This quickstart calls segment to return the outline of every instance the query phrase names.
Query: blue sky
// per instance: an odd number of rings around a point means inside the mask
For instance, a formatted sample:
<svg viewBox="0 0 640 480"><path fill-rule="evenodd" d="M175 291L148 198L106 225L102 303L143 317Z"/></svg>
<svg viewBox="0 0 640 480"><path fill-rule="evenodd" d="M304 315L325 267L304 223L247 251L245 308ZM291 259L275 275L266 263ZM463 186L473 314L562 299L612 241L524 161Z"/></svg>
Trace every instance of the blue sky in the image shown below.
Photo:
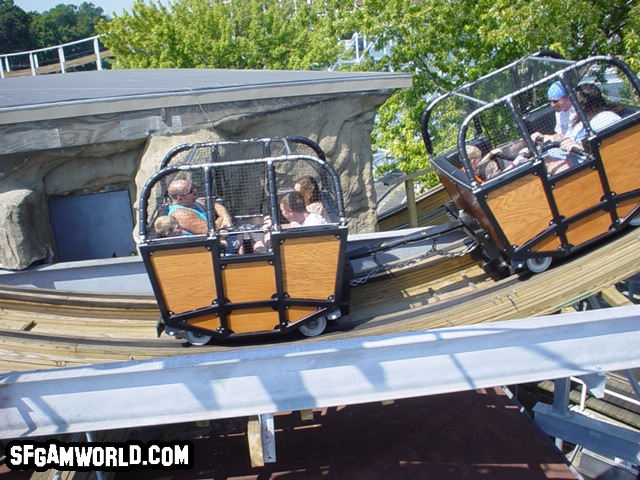
<svg viewBox="0 0 640 480"><path fill-rule="evenodd" d="M59 4L63 4L80 5L83 1L87 1L94 4L96 6L102 7L106 14L112 16L113 12L120 15L124 9L130 12L135 0L14 0L14 4L26 11L34 11L41 12L49 10Z"/></svg>

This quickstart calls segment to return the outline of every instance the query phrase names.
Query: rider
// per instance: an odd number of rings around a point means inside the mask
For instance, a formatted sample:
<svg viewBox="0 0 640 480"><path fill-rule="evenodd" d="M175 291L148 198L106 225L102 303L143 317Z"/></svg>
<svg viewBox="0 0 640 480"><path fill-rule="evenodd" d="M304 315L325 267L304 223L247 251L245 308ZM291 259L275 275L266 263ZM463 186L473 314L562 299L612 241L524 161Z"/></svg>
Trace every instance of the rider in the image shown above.
<svg viewBox="0 0 640 480"><path fill-rule="evenodd" d="M205 207L197 200L197 191L190 181L186 179L174 179L169 185L167 191L172 202L168 210L169 214L177 219L183 230L185 235L205 234L208 233L207 217ZM218 230L232 226L232 221L225 207L219 203L214 203L214 209L216 217L215 222L215 228Z"/></svg>
<svg viewBox="0 0 640 480"><path fill-rule="evenodd" d="M559 142L565 137L570 127L570 120L576 115L575 110L568 95L560 81L556 81L549 87L547 96L550 104L555 111L556 124L553 134L544 134L537 131L530 135L533 141L551 142Z"/></svg>

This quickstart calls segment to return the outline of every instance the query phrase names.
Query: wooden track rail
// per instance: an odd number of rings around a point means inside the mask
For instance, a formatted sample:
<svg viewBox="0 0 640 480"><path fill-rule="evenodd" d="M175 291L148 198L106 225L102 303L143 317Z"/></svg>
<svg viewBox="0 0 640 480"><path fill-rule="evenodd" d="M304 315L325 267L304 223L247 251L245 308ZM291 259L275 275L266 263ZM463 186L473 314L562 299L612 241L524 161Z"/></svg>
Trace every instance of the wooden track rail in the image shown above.
<svg viewBox="0 0 640 480"><path fill-rule="evenodd" d="M352 289L352 310L350 315L340 319L330 331L316 338L303 338L297 333L285 337L275 338L272 342L301 341L318 341L343 337L376 335L394 332L415 331L447 326L457 326L550 314L566 310L578 301L601 292L610 303L621 304L625 300L610 287L640 272L640 231L632 229L603 246L557 265L538 275L516 275L500 280L490 279L471 255L453 258L439 256L431 257L417 265ZM180 355L228 349L229 345L185 348L183 343L165 336L157 339L155 329L158 313L154 298L149 295L131 295L95 294L0 286L0 371L13 371ZM237 342L233 348L245 348L250 345ZM271 343L259 342L266 349Z"/></svg>
<svg viewBox="0 0 640 480"><path fill-rule="evenodd" d="M440 295L434 295L426 284L422 286L422 292L415 291L413 296L402 301L406 310L399 316L412 318L397 322L398 314L390 312L366 319L371 328L367 329L368 334L379 334L394 331L421 330L446 326L456 326L551 314L562 310L581 300L604 291L610 292L610 287L630 277L640 271L640 239L638 230L631 230L606 245L560 264L541 274L514 276L496 282L486 279L482 282L475 281L464 290L463 284L469 280L481 278L476 266L459 272L459 289ZM369 304L365 307L371 311L380 311L375 304ZM374 288L372 283L362 288ZM396 295L401 295L402 291L397 290Z"/></svg>

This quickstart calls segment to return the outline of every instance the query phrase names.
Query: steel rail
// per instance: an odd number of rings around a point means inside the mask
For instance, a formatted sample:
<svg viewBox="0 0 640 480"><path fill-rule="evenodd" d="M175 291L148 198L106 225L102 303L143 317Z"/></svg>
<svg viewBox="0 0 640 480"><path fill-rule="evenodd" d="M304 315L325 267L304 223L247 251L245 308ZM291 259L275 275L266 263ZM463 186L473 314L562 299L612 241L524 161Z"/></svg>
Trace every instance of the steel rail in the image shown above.
<svg viewBox="0 0 640 480"><path fill-rule="evenodd" d="M148 360L26 372L13 372L0 376L0 438L6 439L204 420L229 418L423 396L510 384L516 384L640 367L640 306L632 306L426 331L310 343L300 343Z"/></svg>

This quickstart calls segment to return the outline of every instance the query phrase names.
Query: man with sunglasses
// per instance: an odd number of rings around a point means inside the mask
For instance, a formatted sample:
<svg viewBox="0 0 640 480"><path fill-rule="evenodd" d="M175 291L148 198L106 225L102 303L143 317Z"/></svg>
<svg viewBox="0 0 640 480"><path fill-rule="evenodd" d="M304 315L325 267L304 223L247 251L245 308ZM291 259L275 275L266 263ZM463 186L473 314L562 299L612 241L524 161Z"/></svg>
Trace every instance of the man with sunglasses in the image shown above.
<svg viewBox="0 0 640 480"><path fill-rule="evenodd" d="M543 134L539 132L534 132L531 136L532 140L546 142L559 142L565 137L569 129L570 119L575 114L575 110L568 95L560 81L556 81L548 88L548 99L550 104L555 111L556 124L553 134Z"/></svg>
<svg viewBox="0 0 640 480"><path fill-rule="evenodd" d="M174 179L168 186L167 192L172 201L172 205L169 205L168 214L177 219L183 231L183 235L188 235L207 234L208 230L207 217L205 207L198 201L197 191L190 181L186 179ZM232 221L225 207L219 203L214 203L215 223L216 230L232 226Z"/></svg>

